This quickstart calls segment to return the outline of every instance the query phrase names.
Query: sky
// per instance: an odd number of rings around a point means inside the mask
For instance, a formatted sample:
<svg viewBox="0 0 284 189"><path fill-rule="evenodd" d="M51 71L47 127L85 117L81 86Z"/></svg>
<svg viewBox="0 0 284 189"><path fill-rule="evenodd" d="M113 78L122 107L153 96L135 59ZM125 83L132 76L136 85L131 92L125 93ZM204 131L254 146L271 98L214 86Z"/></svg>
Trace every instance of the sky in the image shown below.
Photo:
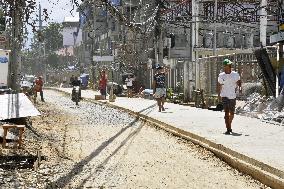
<svg viewBox="0 0 284 189"><path fill-rule="evenodd" d="M41 3L42 7L42 9L45 8L47 9L50 17L50 21L57 22L62 22L64 18L64 17L69 16L75 16L77 7L74 5L73 15L72 15L70 11L72 10L73 6L71 2L73 1L71 0L37 0L38 3Z"/></svg>
<svg viewBox="0 0 284 189"><path fill-rule="evenodd" d="M66 17L70 17L78 15L78 14L76 11L77 8L75 4L72 5L72 0L36 0L38 7L39 3L40 3L42 7L42 11L45 7L46 8L49 15L49 19L48 22L55 22L59 23L63 22L65 16ZM31 40L33 37L33 33L31 28L29 27L28 26L29 35L29 39L27 43L26 42L26 47L29 47L30 43L31 45ZM43 26L45 26L49 23L46 22L43 22ZM71 15L71 11L74 5L74 10L73 10ZM36 16L34 16L34 19L36 19Z"/></svg>

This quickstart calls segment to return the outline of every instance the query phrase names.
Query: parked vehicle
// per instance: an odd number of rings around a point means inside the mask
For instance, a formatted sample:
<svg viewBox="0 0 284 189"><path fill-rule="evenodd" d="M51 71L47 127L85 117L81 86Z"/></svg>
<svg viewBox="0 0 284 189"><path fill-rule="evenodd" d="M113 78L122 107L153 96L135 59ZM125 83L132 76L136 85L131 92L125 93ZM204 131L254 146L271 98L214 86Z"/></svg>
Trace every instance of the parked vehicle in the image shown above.
<svg viewBox="0 0 284 189"><path fill-rule="evenodd" d="M9 67L9 56L10 50L6 50L0 49L0 89L7 90L8 90L8 83Z"/></svg>
<svg viewBox="0 0 284 189"><path fill-rule="evenodd" d="M117 95L118 97L123 91L123 86L118 84L119 83L112 82L108 82L107 85L107 91L109 95L110 93L111 86L113 86L113 94Z"/></svg>
<svg viewBox="0 0 284 189"><path fill-rule="evenodd" d="M35 79L36 79L35 76L31 75L24 75L26 76L22 77L20 84L21 88L24 87L33 88Z"/></svg>
<svg viewBox="0 0 284 189"><path fill-rule="evenodd" d="M82 89L84 89L88 88L89 74L83 74L80 76L81 84Z"/></svg>

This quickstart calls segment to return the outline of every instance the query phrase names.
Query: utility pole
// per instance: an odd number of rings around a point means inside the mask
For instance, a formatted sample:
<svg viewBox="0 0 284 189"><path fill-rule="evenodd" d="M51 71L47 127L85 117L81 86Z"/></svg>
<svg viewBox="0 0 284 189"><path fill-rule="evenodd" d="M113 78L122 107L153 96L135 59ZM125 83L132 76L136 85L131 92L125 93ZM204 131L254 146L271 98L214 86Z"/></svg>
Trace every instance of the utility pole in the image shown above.
<svg viewBox="0 0 284 189"><path fill-rule="evenodd" d="M43 74L42 72L44 81L46 81L46 66L44 61L45 55L45 48L44 50L42 39L43 41L42 30L42 13L41 4L39 4L39 32L38 30L39 34L39 39L38 37L39 43L39 65L41 69L44 69ZM43 71L41 70L40 70L41 72Z"/></svg>
<svg viewBox="0 0 284 189"><path fill-rule="evenodd" d="M95 31L95 18L94 11L95 13L94 8L95 8L92 4L91 9L91 15L92 19L91 17L92 25L91 23L92 28L92 32L91 35L92 35L91 39L92 43L91 48L91 66L92 70L91 68L92 76L92 84L93 84L92 88L95 89L94 87L96 82L96 70L94 58L94 41L95 33L94 35Z"/></svg>
<svg viewBox="0 0 284 189"><path fill-rule="evenodd" d="M217 0L215 0L214 9L214 34L213 38L214 36L213 41L213 56L216 56L217 40L217 30L216 26L217 16L217 7L218 5Z"/></svg>
<svg viewBox="0 0 284 189"><path fill-rule="evenodd" d="M158 61L159 65L163 65L163 47L164 49L163 40L163 30L162 25L161 23L160 30L160 34L158 40L158 51L159 49L158 54Z"/></svg>
<svg viewBox="0 0 284 189"><path fill-rule="evenodd" d="M265 47L266 45L267 29L267 10L266 12L267 4L267 0L261 0L260 8L261 6L260 15L261 15L260 18L260 41L262 46Z"/></svg>
<svg viewBox="0 0 284 189"><path fill-rule="evenodd" d="M155 29L154 46L154 60L155 66L156 68L158 64L161 65L163 64L163 40L161 17L161 8L162 4L161 0L156 0L156 4L158 7L157 13L155 19L157 23ZM152 88L152 84L154 73L155 75L154 71L153 67L152 67L150 71L150 88ZM153 62L152 65L153 66Z"/></svg>
<svg viewBox="0 0 284 189"><path fill-rule="evenodd" d="M283 41L280 41L277 48L277 61L276 78L276 97L280 96L279 95L279 91L280 93L279 89L284 86L279 86L279 79L282 79L280 78L279 77L279 72L282 70L279 70L280 62L280 60L283 60L283 45L284 45ZM278 3L279 9L278 8L279 19L279 23L283 22L284 16L284 0L279 0L279 5ZM278 32L281 32L280 25L278 27Z"/></svg>
<svg viewBox="0 0 284 189"><path fill-rule="evenodd" d="M187 43L188 50L188 54L189 54L188 58L189 59L184 61L184 73L183 77L184 91L184 101L185 103L189 102L192 98L193 78L193 68L194 62L196 65L196 54L192 51L194 51L194 47L197 42L198 38L197 37L198 33L197 33L198 9L198 1L196 0L192 0L191 4L192 6L192 15L193 17L191 23L190 21L189 33L186 33L187 40L188 44Z"/></svg>
<svg viewBox="0 0 284 189"><path fill-rule="evenodd" d="M18 91L20 90L20 74L21 60L20 53L22 41L21 28L22 30L22 18L23 14L22 12L21 1L14 1L14 5L12 15L12 43L11 47L12 51L11 55L10 80L10 85L13 90Z"/></svg>
<svg viewBox="0 0 284 189"><path fill-rule="evenodd" d="M187 40L187 44L188 50L189 55L187 60L184 60L184 68L183 81L183 85L184 97L183 101L186 103L190 101L190 88L189 73L190 75L189 64L191 63L192 57L192 22L190 22L189 33L185 32L185 33ZM195 0L191 1L193 2Z"/></svg>
<svg viewBox="0 0 284 189"><path fill-rule="evenodd" d="M213 43L213 56L214 56L218 55L216 54L217 46L217 27L216 29L217 20L218 4L217 0L215 0L214 5L214 26ZM208 81L209 83L208 87L209 86L208 90L209 96L212 92L212 63L209 63L208 69L209 75ZM215 60L214 65L216 62L216 57Z"/></svg>
<svg viewBox="0 0 284 189"><path fill-rule="evenodd" d="M192 12L194 23L194 27L193 31L194 35L192 36L193 38L193 42L192 44L194 45L193 50L193 57L195 68L193 68L195 71L195 76L192 76L192 78L195 78L195 87L196 89L200 89L201 88L200 83L200 67L198 59L198 53L196 49L198 45L199 31L199 1L197 1L195 5L195 7L193 7L193 14Z"/></svg>
<svg viewBox="0 0 284 189"><path fill-rule="evenodd" d="M161 12L162 2L159 0L157 0L158 5L158 9L157 13L156 18L157 23L155 31L156 32L155 37L155 64L158 65L156 64L162 65L163 63L163 31L161 17Z"/></svg>
<svg viewBox="0 0 284 189"><path fill-rule="evenodd" d="M42 29L42 22L41 15L42 17L41 12L42 12L41 9L41 4L39 4L39 31L43 30Z"/></svg>

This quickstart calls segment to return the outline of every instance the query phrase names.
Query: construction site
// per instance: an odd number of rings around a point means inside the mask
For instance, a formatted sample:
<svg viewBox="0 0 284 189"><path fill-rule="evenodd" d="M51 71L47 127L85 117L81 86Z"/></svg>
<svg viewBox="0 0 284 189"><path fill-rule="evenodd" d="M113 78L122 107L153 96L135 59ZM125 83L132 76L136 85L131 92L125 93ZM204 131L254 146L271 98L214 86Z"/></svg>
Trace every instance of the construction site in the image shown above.
<svg viewBox="0 0 284 189"><path fill-rule="evenodd" d="M28 29L24 32L24 13L31 10L17 1L0 1L4 19L11 18L0 34L0 140L0 188L42 188L46 189L63 188L92 188L96 189L115 188L145 188L248 189L284 189L284 137L283 136L284 108L284 0L78 0L64 1L63 6L71 5L70 13L77 12L77 16L63 16L64 9L59 6L59 2L48 1L53 12L62 12L61 23L52 22L45 25L44 15L49 11L41 0L38 4L31 0L34 10L34 34L30 49L21 48L26 35L30 35ZM224 95L225 90L232 92ZM2 22L0 18L0 31Z"/></svg>
<svg viewBox="0 0 284 189"><path fill-rule="evenodd" d="M277 47L275 42L270 43L270 36L278 32L280 14L279 1L219 1L157 1L113 1L107 3L103 1L84 1L80 6L79 11L81 11L80 22L78 33L82 34L82 43L75 48L78 55L80 64L87 69L92 71L93 78L95 81L97 70L108 69L109 77L116 82L123 83L121 75L125 73L132 73L136 76L139 83L147 88L151 88L155 65L164 65L168 68L167 81L167 87L177 91L183 93L185 102L192 100L196 89L203 89L207 95L216 94L217 77L222 69L222 59L229 58L235 63L234 68L239 72L244 83L251 82L262 82L263 78L256 55L256 51L262 48L266 50L270 60L269 64L273 64L275 72L276 68ZM103 59L102 56L111 57L111 60ZM278 72L282 71L279 66Z"/></svg>

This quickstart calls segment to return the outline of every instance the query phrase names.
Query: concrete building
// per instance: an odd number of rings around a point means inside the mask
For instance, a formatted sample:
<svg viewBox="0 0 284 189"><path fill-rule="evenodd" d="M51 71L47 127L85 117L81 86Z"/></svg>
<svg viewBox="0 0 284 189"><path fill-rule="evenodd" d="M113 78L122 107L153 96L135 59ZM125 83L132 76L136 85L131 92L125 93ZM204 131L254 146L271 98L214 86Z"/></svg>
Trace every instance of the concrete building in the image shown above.
<svg viewBox="0 0 284 189"><path fill-rule="evenodd" d="M172 32L175 36L175 46L169 50L168 60L163 62L169 65L174 70L169 73L168 86L176 87L176 81L183 82L184 88L184 93L192 98L193 88L202 88L203 84L199 83L201 74L204 68L199 67L198 60L204 58L215 55L238 54L253 54L253 49L262 46L269 45L269 36L273 33L277 31L277 2L273 0L260 0L253 3L244 0L241 4L233 1L217 1L217 8L216 10L217 16L214 20L214 13L215 1L202 1L192 0L179 3L172 1L168 6L169 8L163 12L163 17L166 21L164 26L167 37ZM211 77L206 78L206 82L211 82L215 83L215 76L212 72ZM182 70L182 79L176 76L176 70ZM215 88L211 87L207 93L215 93ZM213 37L216 30L216 41ZM215 64L212 62L207 62L207 64ZM183 66L179 63L183 61ZM211 69L208 70L211 74ZM177 68L178 65L182 67Z"/></svg>
<svg viewBox="0 0 284 189"><path fill-rule="evenodd" d="M131 53L125 54L126 47L128 50L133 48L127 41L133 39L132 32L127 30L125 24L120 21L115 17L114 17L107 11L108 7L101 3L97 2L94 4L90 4L87 2L83 2L80 6L79 11L81 12L80 21L80 25L79 30L82 30L82 38L83 42L78 49L77 54L85 54L85 66L90 68L93 72L94 77L97 77L99 70L104 69L110 70L108 74L110 79L121 80L120 77L123 71L117 70L123 65L128 64L124 59L129 59ZM134 6L136 1L134 0L131 3L127 1L122 2L118 0L114 0L110 2L117 10L123 13L126 18L130 18L129 14L132 10L129 6ZM113 56L115 61L102 61L104 56ZM98 61L92 57L102 56L102 58ZM132 62L130 59L128 62Z"/></svg>
<svg viewBox="0 0 284 189"><path fill-rule="evenodd" d="M103 65L107 67L119 67L120 71L132 71L146 72L140 76L146 78L144 83L147 87L151 87L153 73L152 66L161 61L171 69L168 75L168 86L176 89L178 84L184 86L184 93L191 98L192 96L193 88L200 88L201 86L199 77L203 70L198 64L198 59L216 55L221 55L237 53L253 53L253 49L262 46L269 45L268 40L270 35L277 30L276 21L277 23L277 4L275 0L258 0L253 3L246 1L240 4L233 1L217 1L217 8L215 9L215 0L166 1L159 5L158 2L149 0L127 0L122 2L118 1L114 2L114 9L118 11L128 21L123 21L118 14L109 14L113 10L101 3L94 5L86 5L86 3L82 3L82 12L84 12L87 20L83 28L83 42L85 51L93 55L115 55L115 64L107 62L93 62L92 66L99 69ZM157 11L160 10L160 33L157 35ZM133 31L133 25L140 26L140 32ZM215 10L218 15L214 18ZM210 93L215 89L211 88ZM92 60L91 56L87 59Z"/></svg>
<svg viewBox="0 0 284 189"><path fill-rule="evenodd" d="M63 32L62 30L63 40L63 46L66 47L71 46L75 46L76 44L80 44L82 41L82 36L81 31L77 31L79 23L79 15L75 17L65 17L63 23L62 21L63 27Z"/></svg>

